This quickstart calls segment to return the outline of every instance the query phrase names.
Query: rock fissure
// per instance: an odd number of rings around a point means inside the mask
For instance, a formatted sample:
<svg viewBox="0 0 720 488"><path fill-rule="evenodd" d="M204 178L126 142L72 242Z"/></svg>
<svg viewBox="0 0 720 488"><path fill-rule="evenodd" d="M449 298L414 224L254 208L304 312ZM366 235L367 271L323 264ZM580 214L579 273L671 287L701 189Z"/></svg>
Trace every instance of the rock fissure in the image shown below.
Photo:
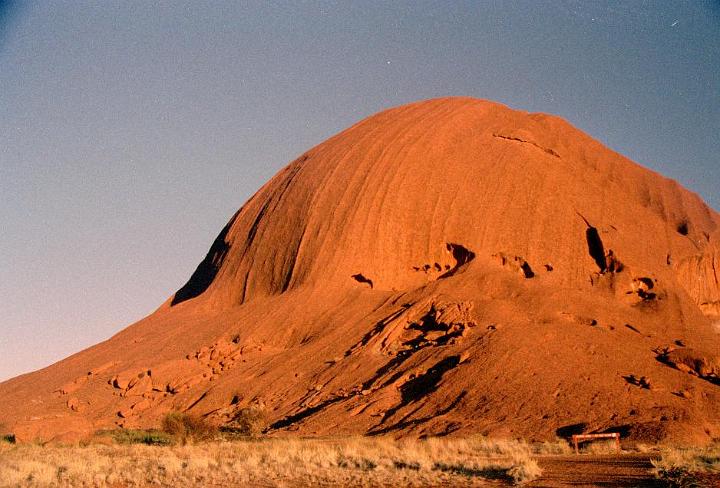
<svg viewBox="0 0 720 488"><path fill-rule="evenodd" d="M293 253L290 255L291 260L291 264L288 266L281 290L282 293L286 292L289 288L296 268L300 250L305 234L306 229L303 229L303 233L298 240Z"/></svg>
<svg viewBox="0 0 720 488"><path fill-rule="evenodd" d="M511 136L507 136L499 134L493 134L493 137L506 140L528 144L535 147L539 149L545 153L550 155L556 158L560 158L560 155L558 153L551 149L543 147L536 143L531 141L521 139L521 138Z"/></svg>

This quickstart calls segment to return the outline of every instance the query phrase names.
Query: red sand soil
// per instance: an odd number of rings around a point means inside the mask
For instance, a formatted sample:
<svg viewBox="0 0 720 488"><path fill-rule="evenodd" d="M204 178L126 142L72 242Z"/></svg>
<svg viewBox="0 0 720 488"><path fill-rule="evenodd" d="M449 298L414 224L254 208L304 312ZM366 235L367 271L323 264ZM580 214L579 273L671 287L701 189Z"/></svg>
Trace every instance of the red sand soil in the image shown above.
<svg viewBox="0 0 720 488"><path fill-rule="evenodd" d="M382 434L414 436L478 433L540 440L582 432L618 431L630 439L703 443L720 436L720 335L714 325L720 318L720 216L688 190L610 150L558 117L512 110L500 104L468 98L445 98L409 104L369 117L298 157L261 188L231 219L187 284L154 313L107 340L45 369L0 383L0 420L21 439L74 439L101 428L157 426L165 412L182 409L225 424L247 405L264 407L273 432L306 435Z"/></svg>
<svg viewBox="0 0 720 488"><path fill-rule="evenodd" d="M634 488L659 488L668 486L655 478L651 471L653 467L649 456L644 454L628 454L615 456L608 455L547 457L538 460L543 472L541 477L526 486L534 488L556 488L568 486L593 488L603 486Z"/></svg>

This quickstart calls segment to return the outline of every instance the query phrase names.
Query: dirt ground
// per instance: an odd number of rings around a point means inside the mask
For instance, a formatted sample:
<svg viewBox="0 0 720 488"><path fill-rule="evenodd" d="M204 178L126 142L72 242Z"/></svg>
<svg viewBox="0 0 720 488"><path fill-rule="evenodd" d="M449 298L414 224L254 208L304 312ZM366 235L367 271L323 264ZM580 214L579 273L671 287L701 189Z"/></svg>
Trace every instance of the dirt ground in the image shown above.
<svg viewBox="0 0 720 488"><path fill-rule="evenodd" d="M644 454L628 454L624 455L592 455L545 457L537 459L543 471L542 477L527 485L534 488L547 487L562 487L566 486L583 487L660 487L664 485L655 479L650 471L652 469L651 456Z"/></svg>

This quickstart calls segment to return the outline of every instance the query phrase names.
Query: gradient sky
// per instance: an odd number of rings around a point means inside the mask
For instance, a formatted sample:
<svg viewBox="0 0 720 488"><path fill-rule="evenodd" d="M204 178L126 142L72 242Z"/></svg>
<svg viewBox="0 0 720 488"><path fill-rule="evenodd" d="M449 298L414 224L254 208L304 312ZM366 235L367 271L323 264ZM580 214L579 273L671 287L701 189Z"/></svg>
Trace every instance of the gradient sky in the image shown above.
<svg viewBox="0 0 720 488"><path fill-rule="evenodd" d="M720 209L720 2L700 0L605 2L595 0L324 2L80 2L43 1L10 3L0 0L0 375L0 380L43 366L108 337L154 310L186 281L230 216L268 179L294 157L356 121L382 109L420 99L456 95L493 99L519 109L557 114L629 158L677 180Z"/></svg>

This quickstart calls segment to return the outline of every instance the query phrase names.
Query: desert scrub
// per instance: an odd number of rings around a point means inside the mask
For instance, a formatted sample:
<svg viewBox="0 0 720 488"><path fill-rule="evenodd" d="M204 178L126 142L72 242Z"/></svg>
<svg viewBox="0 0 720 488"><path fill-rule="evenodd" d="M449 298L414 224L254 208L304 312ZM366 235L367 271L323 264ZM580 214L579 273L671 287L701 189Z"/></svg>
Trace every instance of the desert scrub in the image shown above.
<svg viewBox="0 0 720 488"><path fill-rule="evenodd" d="M175 442L175 438L171 435L165 432L156 430L144 430L123 429L119 430L103 432L97 434L98 437L111 437L113 441L119 444L134 444L157 445L170 445Z"/></svg>
<svg viewBox="0 0 720 488"><path fill-rule="evenodd" d="M161 428L164 433L168 434L183 444L190 442L206 441L217 437L219 431L217 427L211 424L202 417L180 412L170 412L163 418Z"/></svg>
<svg viewBox="0 0 720 488"><path fill-rule="evenodd" d="M528 481L538 473L527 444L510 441L490 441L483 439L431 439L424 441L398 441L382 438L351 437L335 439L265 439L229 442L204 442L192 444L164 446L137 444L104 445L92 444L82 447L67 447L16 445L3 452L0 458L0 486L99 486L214 486L276 485L307 486L321 485L410 486L486 486L488 477L508 484Z"/></svg>
<svg viewBox="0 0 720 488"><path fill-rule="evenodd" d="M521 455L514 458L512 467L508 470L507 474L513 481L517 485L521 485L533 481L541 476L542 470L535 459L533 459L529 456L523 456Z"/></svg>
<svg viewBox="0 0 720 488"><path fill-rule="evenodd" d="M536 455L566 455L571 454L575 451L566 440L561 439L557 439L554 441L547 441L540 443L535 443L531 445L531 452Z"/></svg>
<svg viewBox="0 0 720 488"><path fill-rule="evenodd" d="M16 440L14 435L12 434L3 434L1 435L0 436L0 442L2 443L11 444L15 444Z"/></svg>
<svg viewBox="0 0 720 488"><path fill-rule="evenodd" d="M265 411L261 406L248 406L239 410L238 412L223 430L225 432L233 436L256 438L260 437L267 427L267 423Z"/></svg>
<svg viewBox="0 0 720 488"><path fill-rule="evenodd" d="M606 455L611 454L613 455L618 454L618 450L617 445L615 440L594 440L596 441L584 443L580 448L580 451L584 453L596 455Z"/></svg>
<svg viewBox="0 0 720 488"><path fill-rule="evenodd" d="M720 477L720 443L706 448L660 448L660 458L652 461L655 476L672 487L697 487L708 486L706 480L714 478L716 483Z"/></svg>
<svg viewBox="0 0 720 488"><path fill-rule="evenodd" d="M9 432L4 424L0 424L0 443L10 444L14 444L16 442L15 435Z"/></svg>

